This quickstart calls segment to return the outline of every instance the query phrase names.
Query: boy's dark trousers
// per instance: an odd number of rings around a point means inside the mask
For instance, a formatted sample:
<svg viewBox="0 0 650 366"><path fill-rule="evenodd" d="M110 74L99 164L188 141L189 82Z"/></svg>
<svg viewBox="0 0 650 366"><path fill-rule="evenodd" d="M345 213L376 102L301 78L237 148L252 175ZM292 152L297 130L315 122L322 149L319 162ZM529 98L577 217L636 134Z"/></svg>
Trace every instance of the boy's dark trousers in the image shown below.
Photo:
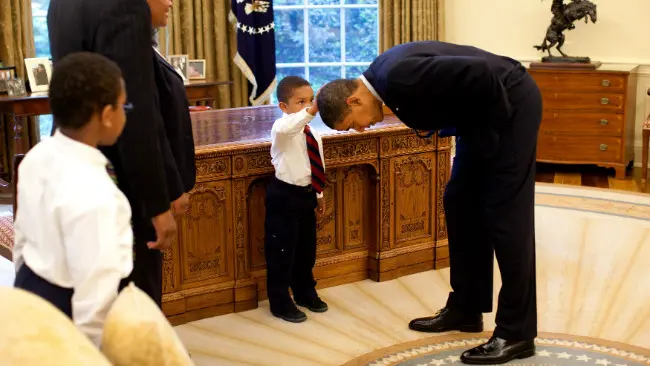
<svg viewBox="0 0 650 366"><path fill-rule="evenodd" d="M315 289L316 283L312 272L316 259L316 221L315 210L317 206L316 193L311 187L302 187L289 184L273 177L267 188L266 201L265 240L265 255L267 267L267 292L272 313L283 313L295 308L288 291L290 287L297 302L314 300L318 296Z"/></svg>

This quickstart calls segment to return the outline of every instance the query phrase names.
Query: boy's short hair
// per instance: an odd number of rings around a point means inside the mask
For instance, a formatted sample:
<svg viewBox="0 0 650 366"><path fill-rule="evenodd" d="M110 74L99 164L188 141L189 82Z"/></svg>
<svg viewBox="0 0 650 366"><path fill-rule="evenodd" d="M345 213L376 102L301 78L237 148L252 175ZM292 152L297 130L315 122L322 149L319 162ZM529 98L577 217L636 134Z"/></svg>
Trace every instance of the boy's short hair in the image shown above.
<svg viewBox="0 0 650 366"><path fill-rule="evenodd" d="M277 98L279 102L287 103L293 94L294 90L300 87L307 86L312 86L309 82L303 78L298 76L287 76L280 81L277 88L276 93Z"/></svg>
<svg viewBox="0 0 650 366"><path fill-rule="evenodd" d="M76 130L85 126L95 113L99 113L108 105L116 106L122 89L122 74L120 69L114 62L99 54L87 52L80 52L67 55L54 65L52 76L49 88L49 102L56 126Z"/></svg>

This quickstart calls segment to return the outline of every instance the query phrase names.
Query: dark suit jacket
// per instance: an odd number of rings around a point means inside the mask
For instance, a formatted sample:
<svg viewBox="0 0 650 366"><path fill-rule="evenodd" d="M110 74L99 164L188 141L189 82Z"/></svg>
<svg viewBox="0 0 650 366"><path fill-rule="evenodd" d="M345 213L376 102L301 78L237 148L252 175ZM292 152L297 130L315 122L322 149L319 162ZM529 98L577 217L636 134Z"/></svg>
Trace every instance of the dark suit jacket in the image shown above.
<svg viewBox="0 0 650 366"><path fill-rule="evenodd" d="M195 148L192 131L192 123L190 118L189 107L185 86L181 77L165 59L154 51L154 62L155 78L159 97L160 109L169 143L179 172L180 181L177 182L169 189L179 195L185 192L189 192L194 187L196 180L195 155Z"/></svg>
<svg viewBox="0 0 650 366"><path fill-rule="evenodd" d="M137 241L152 240L154 235L150 219L170 209L170 201L178 197L178 193L168 188L181 179L169 145L159 107L153 68L154 52L151 46L152 31L150 10L146 0L51 0L48 15L48 23L51 51L54 64L63 57L73 52L84 51L100 53L117 63L121 69L126 85L128 102L133 103L133 108L128 114L124 132L115 145L101 149L114 166L120 188L130 201L133 213L134 233Z"/></svg>
<svg viewBox="0 0 650 366"><path fill-rule="evenodd" d="M477 48L433 41L407 43L396 46L379 55L363 74L386 104L404 124L414 129L429 131L444 129L460 136L483 138L490 135L494 138L500 126L508 122L511 111L510 98L510 91L517 83L510 75L521 75L525 70L518 61L486 52ZM482 144L492 144L484 140Z"/></svg>

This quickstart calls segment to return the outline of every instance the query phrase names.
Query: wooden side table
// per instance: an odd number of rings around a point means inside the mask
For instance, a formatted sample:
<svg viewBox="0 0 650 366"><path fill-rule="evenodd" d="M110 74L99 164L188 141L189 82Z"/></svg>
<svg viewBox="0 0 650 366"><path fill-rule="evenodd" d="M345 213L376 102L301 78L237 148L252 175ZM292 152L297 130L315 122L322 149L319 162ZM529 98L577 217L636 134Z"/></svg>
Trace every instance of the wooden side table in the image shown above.
<svg viewBox="0 0 650 366"><path fill-rule="evenodd" d="M191 80L186 86L186 91L189 103L196 106L208 106L214 109L219 109L219 87L232 84L232 81L219 81L207 79L205 80Z"/></svg>
<svg viewBox="0 0 650 366"><path fill-rule="evenodd" d="M28 117L49 114L50 112L49 103L47 93L35 93L20 97L0 96L0 114L7 116L11 127L9 130L13 132L14 148L14 155L25 154L29 149L29 139L25 134ZM9 192L11 189L9 182L0 179L0 192ZM12 163L13 157L8 156L7 160L9 164L7 171L11 175L13 165ZM10 153L9 146L6 146L6 154ZM0 161L0 171L5 169L1 166L3 161Z"/></svg>

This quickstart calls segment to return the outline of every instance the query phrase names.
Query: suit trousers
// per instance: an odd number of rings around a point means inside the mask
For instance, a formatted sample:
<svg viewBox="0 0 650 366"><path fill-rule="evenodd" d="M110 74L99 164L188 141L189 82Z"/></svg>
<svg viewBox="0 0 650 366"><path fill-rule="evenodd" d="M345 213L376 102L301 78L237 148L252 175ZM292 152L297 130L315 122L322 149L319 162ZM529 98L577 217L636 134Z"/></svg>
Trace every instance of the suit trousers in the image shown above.
<svg viewBox="0 0 650 366"><path fill-rule="evenodd" d="M465 139L461 134L457 140L457 153L444 197L444 205L447 222L450 254L450 279L452 290L448 298L447 307L470 313L491 312L493 297L493 266L495 253L502 279L502 286L499 294L494 335L509 340L528 340L537 337L535 242L535 220L534 216L536 147L542 111L541 95L531 77L525 73L523 84L519 86L511 103L513 108L509 124L499 131L498 147L491 156L487 157L475 153L471 139Z"/></svg>
<svg viewBox="0 0 650 366"><path fill-rule="evenodd" d="M316 283L312 271L316 261L316 222L315 209L317 204L315 191L310 187L300 187L286 183L274 177L270 182L267 188L266 200L265 241L264 245L267 270L267 292L272 312L283 312L295 306L291 300L289 293L290 287L296 301L308 301L318 296L315 289Z"/></svg>
<svg viewBox="0 0 650 366"><path fill-rule="evenodd" d="M23 264L19 269L16 275L14 286L30 292L42 298L50 303L70 318L71 320L73 316L72 307L72 299L74 292L74 290L70 288L64 288L53 284L41 277L25 264Z"/></svg>
<svg viewBox="0 0 650 366"><path fill-rule="evenodd" d="M162 307L162 251L148 248L145 242L138 241L134 246L134 263L132 272L128 277L122 280L119 287L120 291L127 286L129 282L133 282L136 286L144 292L160 307Z"/></svg>

